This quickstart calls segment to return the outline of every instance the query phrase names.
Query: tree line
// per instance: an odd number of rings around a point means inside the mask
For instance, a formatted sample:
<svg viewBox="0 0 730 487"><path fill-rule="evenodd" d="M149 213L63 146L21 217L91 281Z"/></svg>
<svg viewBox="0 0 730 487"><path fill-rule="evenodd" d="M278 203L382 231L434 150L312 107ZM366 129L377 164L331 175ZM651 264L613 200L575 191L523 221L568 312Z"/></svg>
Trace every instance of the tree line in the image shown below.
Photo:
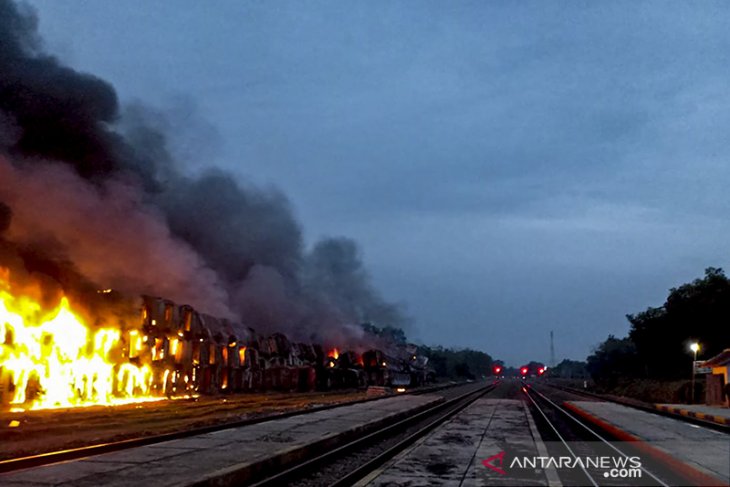
<svg viewBox="0 0 730 487"><path fill-rule="evenodd" d="M474 380L486 376L491 375L491 370L494 362L492 358L489 354L480 351L469 349L454 349L450 348L421 346L418 351L423 355L429 358L429 365L434 368L435 372L438 377L457 379L469 379Z"/></svg>
<svg viewBox="0 0 730 487"><path fill-rule="evenodd" d="M591 355L587 357L586 368L596 382L609 387L624 378L640 378L662 380L674 380L687 378L691 370L693 355L688 346L694 342L701 344L698 359L708 359L730 346L730 281L721 268L706 268L704 277L671 289L663 305L658 307L649 307L644 311L626 316L630 324L628 336L621 338L611 335L596 347Z"/></svg>
<svg viewBox="0 0 730 487"><path fill-rule="evenodd" d="M495 362L489 354L477 350L445 348L440 346L430 347L422 345L418 347L418 353L429 359L429 364L434 370L437 377L455 379L470 379L474 380L491 374L491 368ZM369 322L361 325L365 333L384 339L389 342L397 344L407 344L407 336L403 330L392 326L378 327Z"/></svg>

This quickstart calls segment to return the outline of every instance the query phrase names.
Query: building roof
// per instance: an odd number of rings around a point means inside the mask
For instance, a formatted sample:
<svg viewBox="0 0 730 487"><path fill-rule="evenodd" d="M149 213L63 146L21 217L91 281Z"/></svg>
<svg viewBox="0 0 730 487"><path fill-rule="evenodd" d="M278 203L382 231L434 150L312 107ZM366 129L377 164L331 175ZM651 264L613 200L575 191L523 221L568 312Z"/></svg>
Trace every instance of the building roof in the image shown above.
<svg viewBox="0 0 730 487"><path fill-rule="evenodd" d="M730 348L725 349L717 355L709 359L704 361L701 365L704 367L718 367L730 364Z"/></svg>

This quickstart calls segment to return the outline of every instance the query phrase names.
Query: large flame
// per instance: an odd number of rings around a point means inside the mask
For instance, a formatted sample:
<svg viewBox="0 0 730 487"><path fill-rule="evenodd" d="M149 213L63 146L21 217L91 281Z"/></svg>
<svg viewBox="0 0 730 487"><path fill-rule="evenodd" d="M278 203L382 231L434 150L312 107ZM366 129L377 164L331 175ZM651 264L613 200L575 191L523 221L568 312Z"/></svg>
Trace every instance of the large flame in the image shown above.
<svg viewBox="0 0 730 487"><path fill-rule="evenodd" d="M0 268L0 404L33 409L94 405L108 405L156 399L150 395L153 374L149 365L136 365L123 360L122 331L118 329L90 327L73 311L66 297L62 297L55 309L48 311L30 296L13 296L8 271ZM132 340L137 331L128 332Z"/></svg>

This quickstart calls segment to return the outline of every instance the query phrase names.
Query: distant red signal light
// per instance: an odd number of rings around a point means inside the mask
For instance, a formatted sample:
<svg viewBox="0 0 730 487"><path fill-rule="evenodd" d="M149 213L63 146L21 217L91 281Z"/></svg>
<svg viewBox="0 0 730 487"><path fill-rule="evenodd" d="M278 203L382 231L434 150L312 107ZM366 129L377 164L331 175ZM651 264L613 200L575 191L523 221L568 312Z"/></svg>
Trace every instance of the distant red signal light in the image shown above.
<svg viewBox="0 0 730 487"><path fill-rule="evenodd" d="M521 375L526 376L528 372L528 368L527 367L523 367L520 369Z"/></svg>
<svg viewBox="0 0 730 487"><path fill-rule="evenodd" d="M538 369L538 375L540 375L544 374L545 370L545 369L541 367L541 368Z"/></svg>
<svg viewBox="0 0 730 487"><path fill-rule="evenodd" d="M494 366L493 369L494 374L497 375L501 373L502 371L502 367L497 365L498 366Z"/></svg>

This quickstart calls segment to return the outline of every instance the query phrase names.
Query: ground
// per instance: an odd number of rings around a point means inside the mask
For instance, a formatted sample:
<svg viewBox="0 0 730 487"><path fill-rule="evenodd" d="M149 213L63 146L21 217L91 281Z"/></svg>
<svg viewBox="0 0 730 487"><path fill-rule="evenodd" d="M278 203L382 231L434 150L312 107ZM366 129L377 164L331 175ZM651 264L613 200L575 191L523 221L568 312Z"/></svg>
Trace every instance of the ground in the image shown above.
<svg viewBox="0 0 730 487"><path fill-rule="evenodd" d="M324 393L272 393L246 394L165 401L110 407L95 407L15 412L0 412L0 460L76 447L177 431L253 418L265 415L328 404L347 402L367 398L363 391L340 391Z"/></svg>

